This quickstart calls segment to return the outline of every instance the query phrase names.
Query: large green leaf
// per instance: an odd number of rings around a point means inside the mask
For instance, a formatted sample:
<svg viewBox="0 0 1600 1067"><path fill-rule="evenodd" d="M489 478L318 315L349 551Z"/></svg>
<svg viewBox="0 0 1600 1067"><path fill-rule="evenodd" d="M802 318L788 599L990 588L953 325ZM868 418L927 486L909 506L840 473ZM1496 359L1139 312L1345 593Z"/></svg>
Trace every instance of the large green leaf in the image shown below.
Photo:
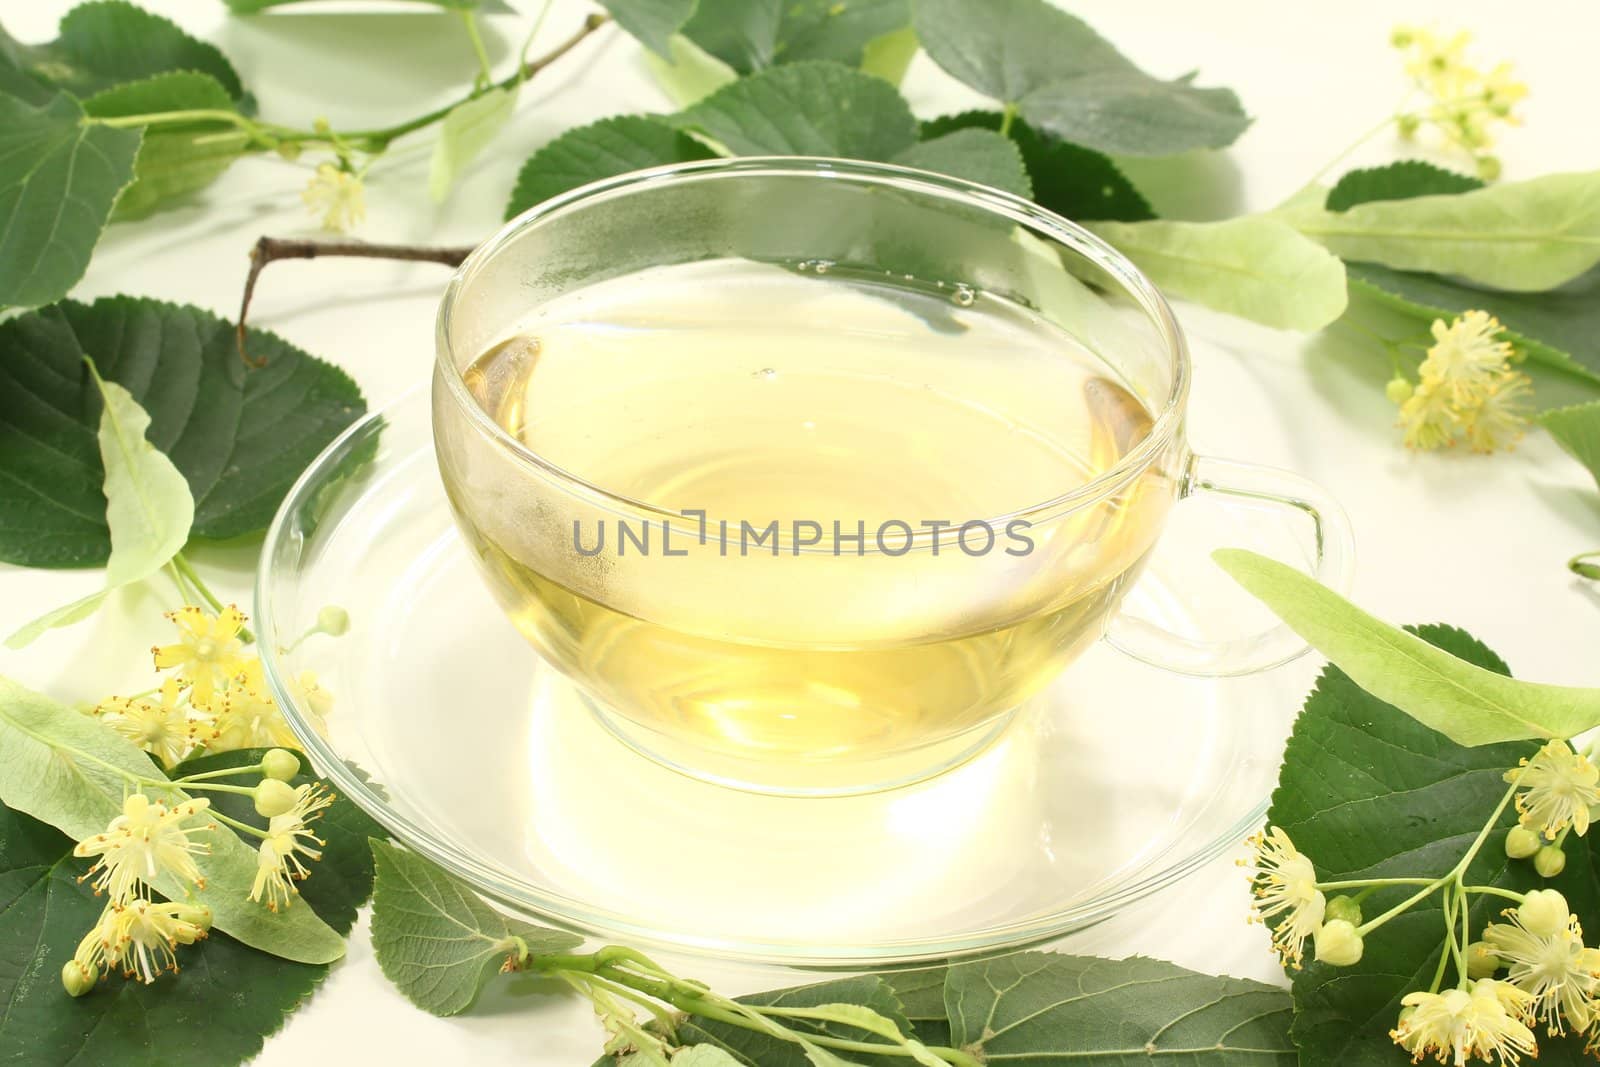
<svg viewBox="0 0 1600 1067"><path fill-rule="evenodd" d="M486 982L504 962L521 952L512 939L518 937L531 955L561 953L580 944L582 939L566 932L536 926L508 918L488 906L462 882L424 858L381 840L370 842L376 868L372 930L373 950L386 977L415 1005L437 1016L455 1015L469 1008Z"/></svg>
<svg viewBox="0 0 1600 1067"><path fill-rule="evenodd" d="M49 823L78 841L100 832L119 814L130 779L162 777L144 752L96 720L0 677L0 803ZM210 853L195 857L207 884L203 900L211 907L217 927L253 947L301 962L328 963L344 954L343 939L308 908L290 907L275 914L247 898L257 869L257 852L229 831L210 834ZM182 898L184 888L173 875L163 874L151 884L169 898ZM174 792L175 803L184 799L184 793Z"/></svg>
<svg viewBox="0 0 1600 1067"><path fill-rule="evenodd" d="M743 74L774 64L811 59L834 60L853 67L862 65L871 45L906 29L910 23L910 0L699 0L693 14L681 28L685 37Z"/></svg>
<svg viewBox="0 0 1600 1067"><path fill-rule="evenodd" d="M670 38L682 28L695 11L696 0L599 0L621 27L659 55L665 57L670 56Z"/></svg>
<svg viewBox="0 0 1600 1067"><path fill-rule="evenodd" d="M1588 403L1549 410L1538 415L1538 422L1555 437L1560 445L1587 468L1600 485L1600 400Z"/></svg>
<svg viewBox="0 0 1600 1067"><path fill-rule="evenodd" d="M817 1008L827 1005L846 1004L862 1006L893 1023L901 1033L909 1036L912 1029L891 986L882 977L866 975L764 992L737 998L743 1004L792 1008ZM736 1063L750 1067L811 1067L814 1063L801 1045L705 1018L696 1018L679 1026L677 1039L684 1044L707 1044L731 1055ZM871 1044L885 1044L884 1039L853 1025L837 1022L786 1020L784 1024L804 1036L822 1035ZM912 1062L854 1053L846 1063L880 1065L890 1062Z"/></svg>
<svg viewBox="0 0 1600 1067"><path fill-rule="evenodd" d="M885 161L910 148L917 140L918 125L904 99L890 83L831 61L805 61L770 68L723 87L672 119L681 126L702 132L737 156L766 154L828 156Z"/></svg>
<svg viewBox="0 0 1600 1067"><path fill-rule="evenodd" d="M101 487L105 475L94 437L101 406L82 360L91 356L104 377L125 387L152 416L149 438L185 474L195 500L194 537L229 539L264 530L287 488L316 454L365 409L359 390L346 374L264 331L248 330L247 349L266 365L252 368L239 358L233 325L200 309L141 298L108 297L89 304L67 301L0 323L0 559L32 566L77 566L103 563L110 551Z"/></svg>
<svg viewBox="0 0 1600 1067"><path fill-rule="evenodd" d="M955 130L941 136L916 143L894 157L891 162L963 178L1026 197L1032 192L1028 173L1021 154L1014 143L995 132L975 128Z"/></svg>
<svg viewBox="0 0 1600 1067"><path fill-rule="evenodd" d="M249 142L248 135L226 121L211 120L177 124L169 123L146 127L134 168L134 180L116 201L116 218L139 218L166 201L206 187L242 155ZM103 90L82 102L86 113L95 117L121 117L184 110L235 110L235 106L225 87L211 75L193 71L170 71Z"/></svg>
<svg viewBox="0 0 1600 1067"><path fill-rule="evenodd" d="M1271 608L1286 624L1372 695L1393 705L1460 745L1475 745L1534 738L1571 738L1600 724L1600 690L1522 682L1449 654L1424 640L1373 617L1297 569L1252 552L1222 548L1213 557L1244 588Z"/></svg>
<svg viewBox="0 0 1600 1067"><path fill-rule="evenodd" d="M1020 151L1030 179L1032 200L1044 207L1075 221L1106 219L1138 222L1155 217L1150 205L1108 156L1036 130L1021 120L1013 120L1007 134ZM936 118L922 123L922 138L931 140L958 129L978 128L999 131L1005 119L1001 112L976 110Z"/></svg>
<svg viewBox="0 0 1600 1067"><path fill-rule="evenodd" d="M429 194L436 201L441 201L464 168L484 150L510 119L515 109L517 91L492 87L481 94L466 101L452 109L441 124L430 165Z"/></svg>
<svg viewBox="0 0 1600 1067"><path fill-rule="evenodd" d="M507 219L560 193L597 180L648 167L709 158L714 154L699 142L657 118L643 115L612 117L566 131L537 152L523 165L506 210Z"/></svg>
<svg viewBox="0 0 1600 1067"><path fill-rule="evenodd" d="M140 141L139 131L85 125L80 105L64 92L35 107L16 97L0 94L0 221L0 307L41 305L61 297L81 278L119 192L130 182Z"/></svg>
<svg viewBox="0 0 1600 1067"><path fill-rule="evenodd" d="M1454 194L1369 201L1336 212L1305 201L1280 210L1281 216L1346 260L1372 261L1398 269L1455 275L1480 284L1514 291L1538 291L1552 288L1580 276L1600 262L1600 171L1551 175Z"/></svg>
<svg viewBox="0 0 1600 1067"><path fill-rule="evenodd" d="M512 7L503 0L415 0L420 5L457 10L475 10L486 13L516 13L516 9ZM321 2L320 0L222 0L235 14L255 14L274 8L293 4ZM385 9L381 6L374 9L381 12Z"/></svg>
<svg viewBox="0 0 1600 1067"><path fill-rule="evenodd" d="M783 0L697 0L692 16L681 27L682 35L741 74L771 65L776 49L784 5Z"/></svg>
<svg viewBox="0 0 1600 1067"><path fill-rule="evenodd" d="M1287 992L1258 982L1199 974L1163 961L1138 957L1120 960L1031 952L951 966L943 992L955 1046L974 1052L985 1063L1056 1067L1174 1062L1199 1067L1289 1067L1296 1058L1287 1032L1291 1008Z"/></svg>
<svg viewBox="0 0 1600 1067"><path fill-rule="evenodd" d="M1421 160L1407 160L1376 167L1356 169L1343 175L1327 193L1324 206L1330 211L1343 211L1358 204L1372 201L1405 199L1429 195L1451 195L1483 188L1485 183L1479 179L1447 170Z"/></svg>
<svg viewBox="0 0 1600 1067"><path fill-rule="evenodd" d="M221 50L189 35L171 21L124 0L92 0L72 8L61 20L57 40L40 45L20 45L0 31L0 89L41 103L46 97L23 90L24 80L38 87L64 89L81 98L122 83L142 79L164 72L184 70L207 74L223 85L232 100L245 96L239 77Z"/></svg>
<svg viewBox="0 0 1600 1067"><path fill-rule="evenodd" d="M1320 880L1438 875L1454 867L1506 791L1503 773L1532 751L1526 742L1464 748L1367 692L1336 667L1327 668L1309 697L1290 738L1269 816L1315 864ZM1394 919L1366 938L1363 959L1354 967L1336 968L1312 961L1293 976L1296 1014L1293 1030L1302 1067L1402 1067L1411 1061L1389 1038L1406 992L1429 988L1442 944L1442 919L1436 896ZM1470 867L1467 881L1523 891L1541 884L1530 864L1507 862L1502 838L1516 816L1508 810ZM1588 839L1571 838L1567 870L1556 882L1587 927L1600 920L1600 902ZM1505 664L1474 638L1450 627L1426 626L1415 631L1426 642L1487 672L1506 674ZM1581 1041L1540 1035L1540 1065L1584 1063ZM1382 889L1362 906L1373 917L1404 899L1413 889ZM1504 906L1504 902L1478 897L1470 915L1475 932Z"/></svg>
<svg viewBox="0 0 1600 1067"><path fill-rule="evenodd" d="M1255 215L1207 223L1158 220L1128 223L1105 221L1090 223L1090 228L1134 261L1151 279L1171 294L1274 327L1314 332L1339 318L1348 301L1345 270L1339 259L1274 217Z"/></svg>
<svg viewBox="0 0 1600 1067"><path fill-rule="evenodd" d="M1147 75L1079 19L1042 0L916 0L914 24L925 51L948 73L985 95L1017 108L1031 124L1072 142L1105 152L1132 155L1166 155L1197 148L1218 148L1234 142L1249 122L1232 90L1194 87L1191 75L1167 82Z"/></svg>

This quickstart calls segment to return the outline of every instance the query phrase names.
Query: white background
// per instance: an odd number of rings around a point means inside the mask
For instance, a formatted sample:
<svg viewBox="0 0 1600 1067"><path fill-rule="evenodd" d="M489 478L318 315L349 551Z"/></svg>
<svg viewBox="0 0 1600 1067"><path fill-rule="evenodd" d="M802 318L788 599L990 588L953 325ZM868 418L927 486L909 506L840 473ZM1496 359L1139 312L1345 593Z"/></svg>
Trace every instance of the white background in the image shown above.
<svg viewBox="0 0 1600 1067"><path fill-rule="evenodd" d="M1600 594L1564 572L1566 557L1600 545L1600 496L1585 472L1540 435L1509 456L1411 455L1400 448L1381 389L1387 361L1353 333L1303 339L1180 308L1197 346L1191 437L1199 450L1292 467L1323 482L1348 508L1359 544L1358 600L1394 621L1448 621L1472 630L1500 651L1519 674L1553 682L1600 684ZM1524 127L1504 137L1505 178L1600 167L1600 139L1594 135L1594 41L1600 37L1600 7L1564 0L1509 4L1484 0L1356 0L1315 6L1266 0L1082 0L1070 6L1149 70L1169 77L1200 67L1202 83L1232 85L1257 120L1226 156L1139 168L1162 211L1201 216L1267 207L1294 191L1351 140L1394 107L1405 86L1386 37L1397 19L1473 29L1484 60L1511 59L1531 89ZM453 15L286 15L230 20L219 0L143 0L228 53L268 119L303 126L319 114L346 128L388 124L450 99L472 77L474 62ZM359 926L348 954L313 1001L268 1042L261 1064L348 1062L583 1065L598 1054L599 1032L582 1005L519 983L499 983L470 1017L441 1021L415 1010L385 983ZM621 112L668 109L629 38L610 27L530 84L513 123L441 207L425 196L429 133L403 141L371 173L368 221L358 234L370 240L465 244L494 231L518 166L538 146L570 125ZM249 248L258 235L313 235L298 195L309 170L270 159L243 161L200 198L143 222L111 227L75 297L142 293L234 315ZM266 274L253 321L350 370L376 406L425 377L431 355L431 320L444 269L373 262L328 261L277 265ZM1063 944L1068 951L1162 956L1196 968L1277 979L1260 927L1246 927L1247 892L1232 859L1224 859L1107 924ZM133 591L95 622L48 636L25 653L0 652L0 672L65 699L95 699L142 677L163 599ZM0 631L97 586L99 574L0 568ZM919 116L971 106L977 101L919 56L904 86ZM6 1L4 24L23 41L48 39L70 0ZM251 553L238 550L196 557L228 594L247 604ZM672 962L731 991L799 980L696 962ZM531 21L509 16L486 20L491 50L504 67ZM533 52L567 36L589 8L558 0ZM1392 158L1404 148L1386 135L1355 156L1359 162Z"/></svg>

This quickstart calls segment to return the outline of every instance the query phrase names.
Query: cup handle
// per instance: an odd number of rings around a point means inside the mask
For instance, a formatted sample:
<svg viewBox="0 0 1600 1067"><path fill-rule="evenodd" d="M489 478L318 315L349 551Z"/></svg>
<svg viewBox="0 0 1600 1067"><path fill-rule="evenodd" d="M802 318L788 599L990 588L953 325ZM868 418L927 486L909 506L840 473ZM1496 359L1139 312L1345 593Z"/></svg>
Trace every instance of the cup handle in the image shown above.
<svg viewBox="0 0 1600 1067"><path fill-rule="evenodd" d="M1209 457L1191 456L1183 480L1178 502L1203 492L1254 504L1268 503L1299 511L1312 520L1309 545L1313 577L1342 594L1348 593L1353 575L1354 551L1352 529L1343 508L1322 487L1296 474L1278 468ZM1270 669L1292 660L1308 650L1308 645L1284 624L1247 636L1217 641L1199 641L1186 638L1140 618L1119 614L1107 625L1106 638L1112 646L1135 659L1169 671L1204 677L1232 677Z"/></svg>

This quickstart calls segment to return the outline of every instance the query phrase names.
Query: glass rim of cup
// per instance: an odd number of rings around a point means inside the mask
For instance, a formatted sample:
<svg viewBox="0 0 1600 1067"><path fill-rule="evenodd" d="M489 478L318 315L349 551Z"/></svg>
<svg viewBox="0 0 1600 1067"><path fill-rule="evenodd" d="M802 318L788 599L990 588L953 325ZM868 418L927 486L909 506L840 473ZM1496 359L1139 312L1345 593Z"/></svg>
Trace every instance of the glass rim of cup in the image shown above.
<svg viewBox="0 0 1600 1067"><path fill-rule="evenodd" d="M1007 220L1082 257L1111 276L1160 332L1172 364L1168 395L1147 436L1098 476L1055 496L980 521L996 530L1017 519L1041 524L1103 500L1140 475L1169 447L1181 426L1190 384L1190 359L1184 335L1168 302L1150 279L1124 255L1086 228L1019 196L972 181L901 165L826 157L773 155L721 158L647 168L596 181L554 196L516 215L472 251L452 275L441 298L435 324L435 365L453 400L475 428L525 468L611 511L644 518L692 535L697 527L682 512L612 491L550 461L511 435L471 396L451 343L452 315L461 294L478 271L524 231L620 193L694 181L771 177L809 177L887 186L957 202ZM914 530L906 548L919 549L953 536L953 530Z"/></svg>

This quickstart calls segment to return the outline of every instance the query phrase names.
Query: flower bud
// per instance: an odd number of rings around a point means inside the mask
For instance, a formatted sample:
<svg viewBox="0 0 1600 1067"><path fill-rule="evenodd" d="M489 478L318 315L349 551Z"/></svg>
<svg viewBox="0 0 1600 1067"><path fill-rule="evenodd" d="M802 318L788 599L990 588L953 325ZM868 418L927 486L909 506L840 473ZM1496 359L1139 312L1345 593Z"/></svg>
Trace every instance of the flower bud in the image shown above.
<svg viewBox="0 0 1600 1067"><path fill-rule="evenodd" d="M1538 937L1552 936L1567 926L1570 916L1567 902L1561 892L1551 889L1530 891L1517 909L1517 917L1524 929ZM1556 849L1556 855L1561 856L1564 865L1564 854Z"/></svg>
<svg viewBox="0 0 1600 1067"><path fill-rule="evenodd" d="M287 782L300 772L300 759L293 753L285 749L275 748L264 754L262 761L262 772L267 778Z"/></svg>
<svg viewBox="0 0 1600 1067"><path fill-rule="evenodd" d="M1396 26L1391 33L1390 41L1391 46L1397 48L1405 48L1411 45L1415 38L1414 30L1407 26Z"/></svg>
<svg viewBox="0 0 1600 1067"><path fill-rule="evenodd" d="M1485 181L1494 181L1500 177L1502 170L1502 164L1497 157L1490 155L1479 156L1476 162L1476 167L1479 177Z"/></svg>
<svg viewBox="0 0 1600 1067"><path fill-rule="evenodd" d="M1364 947L1363 940L1353 924L1341 919L1335 919L1324 924L1315 934L1314 941L1316 959L1320 962L1341 967L1354 965L1362 958Z"/></svg>
<svg viewBox="0 0 1600 1067"><path fill-rule="evenodd" d="M1362 921L1362 912L1360 906L1353 897L1341 895L1330 899L1326 902L1324 917L1325 921L1341 920L1355 926L1359 926Z"/></svg>
<svg viewBox="0 0 1600 1067"><path fill-rule="evenodd" d="M1519 825L1509 831L1505 840L1505 852L1511 859L1527 859L1539 851L1542 841L1537 832Z"/></svg>
<svg viewBox="0 0 1600 1067"><path fill-rule="evenodd" d="M301 145L294 141L282 141L275 146L275 150L280 157L291 162L298 159L302 151Z"/></svg>
<svg viewBox="0 0 1600 1067"><path fill-rule="evenodd" d="M210 932L213 922L213 915L211 909L206 904L190 904L182 908L179 912L178 917L185 922L191 923L204 932Z"/></svg>
<svg viewBox="0 0 1600 1067"><path fill-rule="evenodd" d="M1397 405L1403 404L1410 399L1414 391L1413 383L1402 375L1398 374L1386 384L1385 395L1389 401Z"/></svg>
<svg viewBox="0 0 1600 1067"><path fill-rule="evenodd" d="M1469 978L1476 980L1493 976L1499 969L1501 962L1494 950L1487 942L1479 941L1468 944L1465 953L1465 959Z"/></svg>
<svg viewBox="0 0 1600 1067"><path fill-rule="evenodd" d="M283 781L270 777L264 779L255 787L253 799L256 812L264 817L270 818L287 813L294 807L297 797L296 788Z"/></svg>
<svg viewBox="0 0 1600 1067"><path fill-rule="evenodd" d="M1410 114L1403 114L1397 118L1397 126L1398 132L1402 138L1409 139L1415 135L1420 125L1420 120L1418 116Z"/></svg>
<svg viewBox="0 0 1600 1067"><path fill-rule="evenodd" d="M1536 870L1542 877L1552 878L1558 875L1564 870L1566 863L1564 852L1553 843L1540 848L1534 856L1534 865Z"/></svg>
<svg viewBox="0 0 1600 1067"><path fill-rule="evenodd" d="M66 992L74 998L83 996L92 990L98 978L98 969L71 958L63 966L61 973L61 981Z"/></svg>
<svg viewBox="0 0 1600 1067"><path fill-rule="evenodd" d="M330 636L340 636L347 632L349 627L349 617L347 612L342 608L336 605L323 606L317 617L317 627L321 632Z"/></svg>

